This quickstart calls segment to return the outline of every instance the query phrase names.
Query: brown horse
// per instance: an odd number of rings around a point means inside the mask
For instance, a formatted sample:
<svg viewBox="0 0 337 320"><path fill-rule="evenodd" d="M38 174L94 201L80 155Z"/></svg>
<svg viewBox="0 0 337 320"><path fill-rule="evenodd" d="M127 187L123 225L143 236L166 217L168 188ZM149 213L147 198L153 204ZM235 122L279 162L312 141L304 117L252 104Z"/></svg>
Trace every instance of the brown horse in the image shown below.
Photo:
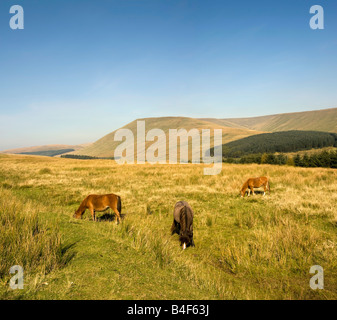
<svg viewBox="0 0 337 320"><path fill-rule="evenodd" d="M193 234L193 218L194 214L192 209L189 204L185 201L178 201L175 206L173 215L174 217L173 223L171 228L171 232L172 236L175 233L179 234L180 245L185 249L190 245L194 247Z"/></svg>
<svg viewBox="0 0 337 320"><path fill-rule="evenodd" d="M114 194L98 195L91 194L86 197L82 202L78 209L75 211L74 218L80 219L86 210L89 209L91 213L93 220L96 221L96 212L101 212L105 211L110 208L114 211L117 217L117 222L120 222L121 206L121 200L120 196Z"/></svg>
<svg viewBox="0 0 337 320"><path fill-rule="evenodd" d="M250 196L250 192L252 192L253 195L255 195L254 190L254 188L259 188L263 186L264 188L264 192L263 196L264 196L267 189L270 193L270 186L269 181L267 177L259 177L257 178L249 178L243 185L241 189L241 197L244 197L246 191L248 188L248 197Z"/></svg>

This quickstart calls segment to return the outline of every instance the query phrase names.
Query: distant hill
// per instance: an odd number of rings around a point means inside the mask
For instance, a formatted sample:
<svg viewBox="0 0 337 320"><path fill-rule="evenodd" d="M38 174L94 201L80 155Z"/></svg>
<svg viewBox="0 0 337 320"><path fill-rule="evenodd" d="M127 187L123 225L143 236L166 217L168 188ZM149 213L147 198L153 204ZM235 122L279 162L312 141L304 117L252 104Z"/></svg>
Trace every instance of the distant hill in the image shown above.
<svg viewBox="0 0 337 320"><path fill-rule="evenodd" d="M19 154L34 155L51 156L55 156L59 155L73 151L77 151L82 149L86 147L91 144L71 145L55 144L57 145L48 145L29 147L20 148L5 150L0 152L0 153L9 154Z"/></svg>
<svg viewBox="0 0 337 320"><path fill-rule="evenodd" d="M159 118L153 118L137 119L140 120L145 120L146 132L152 129L157 128L163 130L168 138L168 129L184 129L188 130L193 129L211 129L211 137L213 133L212 129L223 129L223 142L228 142L245 137L261 133L260 131L252 130L244 128L240 128L226 127L213 122L207 121L206 120L183 117L161 117ZM94 157L113 157L115 148L122 142L114 141L114 136L116 131L114 131L87 147L83 149L72 152L70 154L93 156ZM129 129L133 132L136 140L137 126L137 120L136 120L121 128ZM146 143L146 148L152 144L153 142ZM168 149L168 140L166 143Z"/></svg>
<svg viewBox="0 0 337 320"><path fill-rule="evenodd" d="M223 157L228 158L238 158L249 155L267 153L282 153L295 152L303 150L319 149L329 147L337 147L337 134L333 133L313 131L289 131L270 133L266 133L252 136L234 141L223 145Z"/></svg>
<svg viewBox="0 0 337 320"><path fill-rule="evenodd" d="M200 129L223 129L223 143L226 143L254 135L266 132L297 130L326 131L337 132L337 108L333 109L329 109L314 111L291 113L249 118L227 119L215 119L209 118L199 119L183 117L167 117L138 119L146 121L146 131L155 128L160 128L167 134L169 129L178 129L182 128L189 130L193 128ZM114 131L87 147L70 153L71 154L92 156L93 157L113 157L115 148L121 143L114 141L114 135L116 131ZM136 138L136 127L137 123L136 120L122 127L132 130ZM152 143L146 143L146 148Z"/></svg>
<svg viewBox="0 0 337 320"><path fill-rule="evenodd" d="M52 157L65 154L76 150L72 149L61 149L59 150L53 150L43 151L31 152L27 152L19 153L25 155L30 155L45 156Z"/></svg>
<svg viewBox="0 0 337 320"><path fill-rule="evenodd" d="M168 129L184 129L189 130L194 128L199 129L211 129L211 135L213 129L222 129L223 133L223 139L222 143L224 144L247 137L263 133L297 130L308 131L337 132L337 108L328 109L313 111L289 113L247 118L220 119L206 118L200 119L184 117L165 117L138 119L146 122L146 132L152 129L157 128L162 129L168 138ZM70 145L51 145L35 147L6 150L1 153L14 153L37 154L37 152L47 154L59 153L55 156L65 154L105 158L110 158L114 156L114 149L122 142L114 142L115 130L92 144L74 146ZM123 127L131 130L136 138L137 119ZM154 142L146 142L146 148L150 146ZM75 151L63 153L63 151L69 151L71 148ZM166 143L168 149L168 140Z"/></svg>
<svg viewBox="0 0 337 320"><path fill-rule="evenodd" d="M249 129L266 132L271 132L295 130L304 130L332 132L337 132L337 108L332 108L330 109L326 109L313 111L290 113L272 115L256 117L246 118L220 119L212 119L210 118L202 120L213 122L224 126Z"/></svg>

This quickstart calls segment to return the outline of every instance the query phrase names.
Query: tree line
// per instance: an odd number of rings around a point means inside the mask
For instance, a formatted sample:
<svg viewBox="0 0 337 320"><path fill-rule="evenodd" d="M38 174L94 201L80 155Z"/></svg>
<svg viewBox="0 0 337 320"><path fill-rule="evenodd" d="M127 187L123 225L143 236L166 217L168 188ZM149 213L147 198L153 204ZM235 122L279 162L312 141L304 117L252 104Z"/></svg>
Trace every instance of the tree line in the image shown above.
<svg viewBox="0 0 337 320"><path fill-rule="evenodd" d="M61 158L77 159L82 160L94 160L103 159L110 160L114 160L114 158L112 157L97 157L85 155L77 155L71 154L67 154L65 155L61 155Z"/></svg>
<svg viewBox="0 0 337 320"><path fill-rule="evenodd" d="M94 159L98 159L100 158L84 155L79 155L68 154L64 155L61 155L61 158L77 159L83 160Z"/></svg>
<svg viewBox="0 0 337 320"><path fill-rule="evenodd" d="M253 163L262 164L283 165L287 165L301 167L318 167L333 168L337 168L337 150L333 151L325 151L309 154L305 153L304 155L297 154L293 156L282 154L274 154L270 153L256 154L249 155L238 158L224 157L222 161L228 163L245 164L249 164Z"/></svg>
<svg viewBox="0 0 337 320"><path fill-rule="evenodd" d="M317 149L328 147L337 147L337 134L335 133L312 131L300 131L294 130L290 131L278 132L255 135L227 143L222 146L222 153L224 158L241 158L249 155L283 153L296 152L304 150Z"/></svg>

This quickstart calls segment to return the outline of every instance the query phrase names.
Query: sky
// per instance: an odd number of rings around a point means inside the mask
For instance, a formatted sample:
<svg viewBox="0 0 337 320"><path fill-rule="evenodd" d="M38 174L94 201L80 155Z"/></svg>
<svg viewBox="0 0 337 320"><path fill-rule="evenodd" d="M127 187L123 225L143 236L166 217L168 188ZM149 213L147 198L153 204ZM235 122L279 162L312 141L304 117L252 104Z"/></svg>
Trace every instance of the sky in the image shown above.
<svg viewBox="0 0 337 320"><path fill-rule="evenodd" d="M47 144L76 144L92 142L138 118L168 116L207 117L222 118L245 117L337 107L337 2L333 0L284 0L280 1L262 0L109 0L0 0L0 150ZM310 7L318 4L324 8L324 30L312 30L309 25ZM12 30L9 25L11 5L21 5L24 10L24 30Z"/></svg>

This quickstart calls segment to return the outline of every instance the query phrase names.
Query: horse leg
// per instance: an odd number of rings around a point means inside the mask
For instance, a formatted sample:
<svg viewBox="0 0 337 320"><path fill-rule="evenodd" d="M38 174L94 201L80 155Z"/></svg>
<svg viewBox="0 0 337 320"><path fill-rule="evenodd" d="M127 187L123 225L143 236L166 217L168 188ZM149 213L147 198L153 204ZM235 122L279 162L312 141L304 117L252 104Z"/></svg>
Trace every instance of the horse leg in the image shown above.
<svg viewBox="0 0 337 320"><path fill-rule="evenodd" d="M117 217L117 225L120 221L121 220L119 211L117 210L117 206L116 208L114 205L113 210L115 213Z"/></svg>
<svg viewBox="0 0 337 320"><path fill-rule="evenodd" d="M90 210L92 217L93 221L95 221L95 210L92 208L90 208Z"/></svg>
<svg viewBox="0 0 337 320"><path fill-rule="evenodd" d="M263 196L265 196L267 187L266 186L265 184L264 187L264 192Z"/></svg>
<svg viewBox="0 0 337 320"><path fill-rule="evenodd" d="M253 196L255 196L254 189L254 187L250 187L250 188L252 192Z"/></svg>
<svg viewBox="0 0 337 320"><path fill-rule="evenodd" d="M250 197L250 194L251 190L252 189L248 188L248 197Z"/></svg>

